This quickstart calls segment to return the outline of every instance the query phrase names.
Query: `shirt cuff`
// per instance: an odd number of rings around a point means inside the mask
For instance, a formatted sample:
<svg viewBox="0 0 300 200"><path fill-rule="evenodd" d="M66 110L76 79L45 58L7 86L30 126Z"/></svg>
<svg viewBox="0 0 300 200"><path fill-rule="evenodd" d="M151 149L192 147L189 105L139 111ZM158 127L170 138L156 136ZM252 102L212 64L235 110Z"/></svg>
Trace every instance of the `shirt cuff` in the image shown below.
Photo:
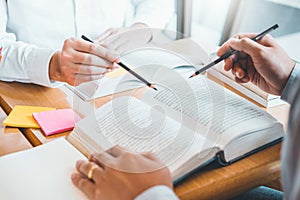
<svg viewBox="0 0 300 200"><path fill-rule="evenodd" d="M179 200L179 199L175 194L169 187L161 185L157 185L159 186L155 186L148 189L135 198L135 200L157 200L155 199L164 200Z"/></svg>
<svg viewBox="0 0 300 200"><path fill-rule="evenodd" d="M281 98L283 100L289 103L292 103L296 95L296 93L295 88L294 90L295 85L300 85L300 63L296 63L295 67L294 67L289 79L282 93Z"/></svg>
<svg viewBox="0 0 300 200"><path fill-rule="evenodd" d="M50 81L49 74L49 64L52 57L55 52L51 49L47 49L37 48L32 51L31 54L30 58L28 62L28 76L30 80L30 82L41 85L49 87L57 87L61 85L63 83L58 82Z"/></svg>

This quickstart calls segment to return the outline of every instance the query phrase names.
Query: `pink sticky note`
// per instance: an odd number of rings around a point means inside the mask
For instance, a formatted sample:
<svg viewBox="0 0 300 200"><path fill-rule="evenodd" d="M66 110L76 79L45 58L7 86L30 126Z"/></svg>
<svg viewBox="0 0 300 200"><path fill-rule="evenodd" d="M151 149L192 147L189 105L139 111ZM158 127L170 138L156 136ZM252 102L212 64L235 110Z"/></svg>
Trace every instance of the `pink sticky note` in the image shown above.
<svg viewBox="0 0 300 200"><path fill-rule="evenodd" d="M72 109L61 109L57 110L54 110L36 113L33 113L33 117L37 122L46 136L52 135L58 133L71 130L74 128L75 124L75 114Z"/></svg>

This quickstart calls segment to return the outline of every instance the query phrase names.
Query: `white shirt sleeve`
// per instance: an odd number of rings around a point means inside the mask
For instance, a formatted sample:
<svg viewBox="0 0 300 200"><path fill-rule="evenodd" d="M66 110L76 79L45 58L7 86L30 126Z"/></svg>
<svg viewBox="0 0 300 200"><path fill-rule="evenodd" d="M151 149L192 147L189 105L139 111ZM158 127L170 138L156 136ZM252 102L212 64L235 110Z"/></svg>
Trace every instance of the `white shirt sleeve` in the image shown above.
<svg viewBox="0 0 300 200"><path fill-rule="evenodd" d="M157 186L155 186L148 189L135 198L135 200L179 200L179 199L175 194L169 187L161 185Z"/></svg>
<svg viewBox="0 0 300 200"><path fill-rule="evenodd" d="M296 95L296 90L294 89L295 85L300 85L300 63L296 63L295 67L294 67L292 72L291 73L290 77L282 93L281 98L282 99L286 101L291 104L294 99Z"/></svg>
<svg viewBox="0 0 300 200"><path fill-rule="evenodd" d="M77 36L78 37L82 34L92 35L96 37L100 32L105 30L110 27L116 27L126 25L131 25L138 22L144 23L154 28L163 28L172 16L174 8L174 0L113 0L109 1L103 0L89 0L63 1L55 0L42 2L34 0L18 0L12 1L0 0L0 49L2 46L2 60L0 63L0 80L9 81L15 81L29 83L35 83L41 85L54 87L57 82L54 83L49 80L49 64L52 56L57 49L60 49L63 42L66 38ZM110 9L118 3L122 6L117 9L120 14L116 12L112 14ZM133 8L132 13L127 11ZM30 13L25 11L35 10ZM128 12L130 17L126 18Z"/></svg>
<svg viewBox="0 0 300 200"><path fill-rule="evenodd" d="M0 0L0 47L2 47L2 59L0 63L0 79L4 81L15 81L29 83L34 83L46 86L52 85L49 79L48 70L49 63L54 51L50 49L43 48L39 48L34 45L27 44L16 40L15 34L6 32L7 14L7 6L5 0Z"/></svg>
<svg viewBox="0 0 300 200"><path fill-rule="evenodd" d="M128 24L133 24L139 22L146 23L149 27L154 28L165 28L168 23L174 15L175 11L174 12L175 9L174 0L131 0L131 2L134 8L135 12L133 18L133 20Z"/></svg>

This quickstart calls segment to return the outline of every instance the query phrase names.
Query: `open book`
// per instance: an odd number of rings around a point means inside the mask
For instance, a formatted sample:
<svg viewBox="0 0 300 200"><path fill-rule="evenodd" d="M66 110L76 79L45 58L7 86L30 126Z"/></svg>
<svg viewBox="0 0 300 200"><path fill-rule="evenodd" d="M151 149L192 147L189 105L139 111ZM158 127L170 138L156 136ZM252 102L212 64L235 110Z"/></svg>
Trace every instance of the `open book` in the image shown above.
<svg viewBox="0 0 300 200"><path fill-rule="evenodd" d="M79 149L92 153L109 148L117 143L135 152L154 152L171 170L174 181L178 181L191 171L215 159L223 165L228 164L272 143L280 141L283 135L282 125L267 113L253 104L215 83L202 77L193 78L188 80L183 76L181 81L179 75L174 82L166 77L169 72L159 72L165 75L164 80L159 80L160 85L156 85L158 91L149 90L139 99L132 96L118 97L96 110L94 114L87 117L78 123L73 133L69 136L75 143L82 145Z"/></svg>
<svg viewBox="0 0 300 200"><path fill-rule="evenodd" d="M282 125L270 115L255 105L215 83L200 76L187 81L181 80L172 83L168 78L165 84L157 85L158 91L149 90L139 99L132 96L117 97L103 106L95 110L95 113L80 121L69 138L82 151L92 153L109 148L116 144L123 146L134 152L153 152L170 168L174 182L178 181L191 171L217 159L220 164L226 165L267 146L280 141L284 133Z"/></svg>
<svg viewBox="0 0 300 200"><path fill-rule="evenodd" d="M86 159L84 155L87 155L107 149L117 144L125 147L134 152L153 152L168 166L171 171L174 182L178 182L187 175L213 161L217 161L223 165L229 164L267 146L280 141L283 136L283 126L270 115L255 105L215 83L201 76L191 79L181 76L171 77L167 75L168 70L159 71L165 75L156 86L159 91L147 90L139 99L133 96L124 96L113 98L113 100L98 108L88 116L79 121L71 134L66 139L60 139L26 151L5 156L0 158L0 196L4 199L41 199L82 199L84 195L71 184L70 175L74 170L76 159Z"/></svg>

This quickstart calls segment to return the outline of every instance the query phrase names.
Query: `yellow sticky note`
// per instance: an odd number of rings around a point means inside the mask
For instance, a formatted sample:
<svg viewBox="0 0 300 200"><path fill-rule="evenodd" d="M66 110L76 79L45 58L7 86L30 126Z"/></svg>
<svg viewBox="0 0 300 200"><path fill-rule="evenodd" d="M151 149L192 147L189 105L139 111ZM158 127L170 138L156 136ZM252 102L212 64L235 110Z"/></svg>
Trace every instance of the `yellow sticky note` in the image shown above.
<svg viewBox="0 0 300 200"><path fill-rule="evenodd" d="M7 118L3 121L3 125L6 126L16 127L23 128L40 128L40 127L34 119L32 115L34 113L47 111L51 110L55 110L55 108L46 107L28 106L14 106L13 110L10 113Z"/></svg>

